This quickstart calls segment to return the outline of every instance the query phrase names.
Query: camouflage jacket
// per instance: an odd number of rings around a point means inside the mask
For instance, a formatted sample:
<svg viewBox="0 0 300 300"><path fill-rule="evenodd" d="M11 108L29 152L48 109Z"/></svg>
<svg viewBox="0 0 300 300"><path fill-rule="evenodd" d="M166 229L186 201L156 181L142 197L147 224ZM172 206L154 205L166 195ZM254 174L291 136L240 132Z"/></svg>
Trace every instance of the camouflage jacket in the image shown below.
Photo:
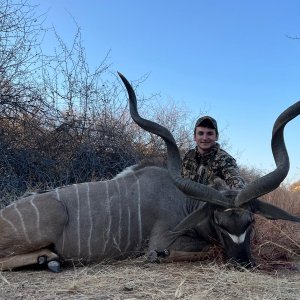
<svg viewBox="0 0 300 300"><path fill-rule="evenodd" d="M225 151L221 149L219 144L218 143L212 148L210 152L202 155L198 152L197 147L188 151L184 157L182 162L181 175L185 178L189 178L194 181L207 185L213 183L213 179L216 177L219 177L224 180L229 187L239 189L243 188L245 184L244 179L241 177L239 169L234 158Z"/></svg>

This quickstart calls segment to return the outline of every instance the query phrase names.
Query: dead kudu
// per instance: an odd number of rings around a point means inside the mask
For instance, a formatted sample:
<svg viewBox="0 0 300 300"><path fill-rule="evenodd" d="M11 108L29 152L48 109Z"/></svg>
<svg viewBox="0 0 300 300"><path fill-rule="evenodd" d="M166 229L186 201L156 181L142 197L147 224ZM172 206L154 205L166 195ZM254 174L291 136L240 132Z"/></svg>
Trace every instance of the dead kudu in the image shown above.
<svg viewBox="0 0 300 300"><path fill-rule="evenodd" d="M167 146L168 158L168 169L152 166L141 167L137 165L127 169L111 180L70 185L42 193L31 194L13 203L0 211L0 266L3 270L31 264L45 264L54 272L60 271L60 261L79 261L83 263L99 262L110 259L120 259L143 253L146 246L148 261L156 261L172 252L198 252L211 243L220 243L230 261L246 266L253 266L250 252L250 235L253 224L253 214L259 214L271 219L281 219L300 223L300 218L270 204L264 202L257 198L277 188L287 175L289 168L289 161L283 138L283 131L286 124L300 113L300 102L295 103L281 114L274 124L272 140L273 155L277 166L275 170L253 182L240 191L226 189L218 190L180 177L180 155L173 137L167 129L153 122L144 119L139 116L134 90L124 76L120 75L129 95L130 113L135 122L144 129L163 138Z"/></svg>

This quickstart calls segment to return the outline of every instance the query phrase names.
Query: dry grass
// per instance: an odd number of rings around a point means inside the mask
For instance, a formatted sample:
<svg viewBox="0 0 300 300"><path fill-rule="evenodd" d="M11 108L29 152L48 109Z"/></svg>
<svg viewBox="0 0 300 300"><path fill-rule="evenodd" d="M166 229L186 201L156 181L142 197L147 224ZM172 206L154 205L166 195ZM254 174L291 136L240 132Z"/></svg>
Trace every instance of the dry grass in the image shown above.
<svg viewBox="0 0 300 300"><path fill-rule="evenodd" d="M278 220L279 221L267 220L261 216L256 216L256 222L254 234L252 241L252 249L253 255L262 268L266 269L276 267L289 267L293 268L294 261L300 261L300 224L291 222ZM264 200L274 204L296 215L300 215L300 193L293 193L284 188L280 188L264 197Z"/></svg>
<svg viewBox="0 0 300 300"><path fill-rule="evenodd" d="M300 261L300 224L293 223L289 223L282 221L272 221L266 220L257 216L255 232L252 241L252 251L256 261L260 263L265 268L269 265L280 265L286 266L290 265L292 267L294 261Z"/></svg>
<svg viewBox="0 0 300 300"><path fill-rule="evenodd" d="M102 264L89 267L69 268L58 274L54 274L46 271L31 271L7 272L1 273L0 282L0 299L103 299L191 299L300 299L300 273L283 271L264 272L256 270L250 272L246 270L243 272L235 270L223 264L203 262L197 262L150 264L145 264L142 258L106 264Z"/></svg>
<svg viewBox="0 0 300 300"><path fill-rule="evenodd" d="M263 199L290 212L295 214L299 214L300 212L300 207L299 203L300 199L300 192L295 192L291 191L288 187L283 186L264 196Z"/></svg>

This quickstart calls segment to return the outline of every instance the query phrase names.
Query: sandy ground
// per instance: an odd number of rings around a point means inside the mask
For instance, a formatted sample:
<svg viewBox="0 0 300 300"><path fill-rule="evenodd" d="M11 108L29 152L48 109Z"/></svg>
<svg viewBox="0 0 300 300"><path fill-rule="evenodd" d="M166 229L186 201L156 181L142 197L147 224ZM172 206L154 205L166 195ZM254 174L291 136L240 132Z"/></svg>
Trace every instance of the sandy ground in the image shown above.
<svg viewBox="0 0 300 300"><path fill-rule="evenodd" d="M120 299L124 300L143 299L254 299L300 299L300 268L275 268L267 270L238 271L227 265L218 263L200 262L191 262L148 264L141 258L131 260L95 265L87 267L72 267L64 268L62 272L57 274L44 270L23 269L25 270L0 273L0 299L28 299L32 300L39 299Z"/></svg>

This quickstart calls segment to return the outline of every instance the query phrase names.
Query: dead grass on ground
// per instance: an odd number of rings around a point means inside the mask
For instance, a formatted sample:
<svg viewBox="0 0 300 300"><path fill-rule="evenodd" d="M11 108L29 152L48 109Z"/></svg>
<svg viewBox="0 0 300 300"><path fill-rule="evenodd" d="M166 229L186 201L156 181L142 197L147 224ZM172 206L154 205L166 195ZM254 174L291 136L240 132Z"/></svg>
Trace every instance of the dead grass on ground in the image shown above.
<svg viewBox="0 0 300 300"><path fill-rule="evenodd" d="M153 264L145 264L142 258L137 259L96 265L88 267L68 268L61 273L55 274L45 271L24 270L17 272L2 272L0 279L0 299L81 299L99 299L103 300L114 299L131 299L242 299L300 299L300 273L296 271L292 272L282 271L263 272L258 270L247 271L249 270L240 271L233 269L227 265L214 263L202 262L169 263Z"/></svg>
<svg viewBox="0 0 300 300"><path fill-rule="evenodd" d="M300 224L282 221L275 221L267 220L261 217L256 217L256 223L252 241L252 252L256 262L261 265L265 269L270 268L274 268L274 266L281 266L286 268L288 267L293 268L294 263L300 261Z"/></svg>
<svg viewBox="0 0 300 300"><path fill-rule="evenodd" d="M282 220L268 220L260 216L256 215L256 221L254 233L252 239L252 252L256 262L264 269L271 269L280 267L287 268L291 268L300 261L300 223L296 223ZM291 213L300 216L300 193L293 193L284 188L280 188L265 196L264 195L264 200L273 204Z"/></svg>

